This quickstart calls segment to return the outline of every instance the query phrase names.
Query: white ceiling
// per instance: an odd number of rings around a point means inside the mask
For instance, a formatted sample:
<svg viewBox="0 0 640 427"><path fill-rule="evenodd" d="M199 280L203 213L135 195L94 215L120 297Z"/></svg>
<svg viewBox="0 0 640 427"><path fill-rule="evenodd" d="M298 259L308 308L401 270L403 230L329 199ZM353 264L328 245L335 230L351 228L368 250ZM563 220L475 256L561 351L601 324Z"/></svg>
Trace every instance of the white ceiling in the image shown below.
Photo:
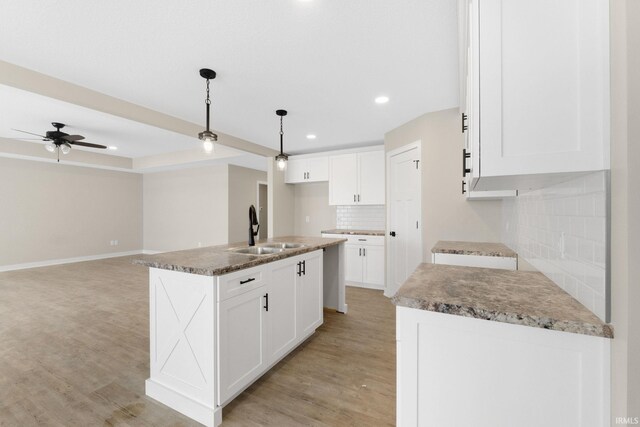
<svg viewBox="0 0 640 427"><path fill-rule="evenodd" d="M274 149L278 147L278 119L274 110L285 107L291 113L285 119L285 152L309 152L382 140L384 133L423 113L457 106L457 59L456 0L270 0L123 1L63 0L54 2L0 0L3 22L0 28L0 59L21 66L196 123L204 123L204 81L198 74L199 67L213 68L219 75L212 83L212 128ZM44 131L52 120L69 121L70 130L83 134L92 142L103 143L106 132L120 133L118 155L139 156L148 149L159 153L193 144L190 138L122 120L69 111L69 119L62 117L62 110L44 101L33 103L14 94L20 107L0 102L0 117L16 109L10 127ZM389 104L377 105L372 100L380 94L390 97ZM319 136L313 142L304 138L309 132Z"/></svg>

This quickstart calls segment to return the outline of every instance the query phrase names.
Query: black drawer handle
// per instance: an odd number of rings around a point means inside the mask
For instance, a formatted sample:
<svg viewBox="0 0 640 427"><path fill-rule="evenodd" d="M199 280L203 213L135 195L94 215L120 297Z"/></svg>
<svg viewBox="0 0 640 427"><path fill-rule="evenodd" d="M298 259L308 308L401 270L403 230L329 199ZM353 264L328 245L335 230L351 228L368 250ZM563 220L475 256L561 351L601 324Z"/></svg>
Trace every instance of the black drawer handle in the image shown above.
<svg viewBox="0 0 640 427"><path fill-rule="evenodd" d="M250 278L243 281L242 279L240 282L240 284L244 284L257 280L254 278Z"/></svg>
<svg viewBox="0 0 640 427"><path fill-rule="evenodd" d="M367 239L357 239L360 241L367 241Z"/></svg>

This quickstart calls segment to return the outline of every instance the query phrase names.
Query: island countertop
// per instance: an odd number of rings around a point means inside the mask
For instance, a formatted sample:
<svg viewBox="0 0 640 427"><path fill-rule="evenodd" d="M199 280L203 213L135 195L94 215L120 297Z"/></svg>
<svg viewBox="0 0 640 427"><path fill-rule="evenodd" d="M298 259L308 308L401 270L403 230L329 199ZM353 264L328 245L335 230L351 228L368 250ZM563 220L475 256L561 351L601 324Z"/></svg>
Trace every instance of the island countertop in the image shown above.
<svg viewBox="0 0 640 427"><path fill-rule="evenodd" d="M215 276L249 268L336 245L345 242L347 239L292 236L283 237L260 240L256 242L256 246L269 243L299 243L306 246L298 248L291 248L279 253L264 255L241 254L229 250L237 248L247 247L247 243L237 243L162 253L154 255L141 255L139 259L134 259L133 263L149 267L207 276Z"/></svg>
<svg viewBox="0 0 640 427"><path fill-rule="evenodd" d="M479 242L449 241L438 241L431 251L433 253L464 255L487 256L500 257L517 258L517 253L501 243Z"/></svg>
<svg viewBox="0 0 640 427"><path fill-rule="evenodd" d="M613 327L603 322L585 307L541 273L537 272L505 270L432 264L422 263L401 287L392 299L394 305L454 315L595 336L609 338L613 338Z"/></svg>

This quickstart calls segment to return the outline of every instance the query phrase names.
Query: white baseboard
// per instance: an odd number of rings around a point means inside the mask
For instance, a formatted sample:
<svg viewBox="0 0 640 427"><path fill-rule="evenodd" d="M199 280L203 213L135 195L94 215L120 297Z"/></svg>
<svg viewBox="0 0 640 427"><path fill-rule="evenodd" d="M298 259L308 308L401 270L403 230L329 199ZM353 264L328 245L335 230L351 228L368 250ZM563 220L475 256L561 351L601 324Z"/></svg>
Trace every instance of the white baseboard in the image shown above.
<svg viewBox="0 0 640 427"><path fill-rule="evenodd" d="M219 407L210 407L161 384L151 379L145 380L145 391L146 395L152 398L198 422L208 427L216 427L220 425L222 421L222 409Z"/></svg>
<svg viewBox="0 0 640 427"><path fill-rule="evenodd" d="M135 251L120 252L94 255L61 259L57 259L33 262L0 266L0 272L17 270L41 267L79 262L96 260L142 254L147 253L147 251L142 250L133 250ZM159 252L148 251L150 253L157 253Z"/></svg>
<svg viewBox="0 0 640 427"><path fill-rule="evenodd" d="M163 251L151 250L142 250L141 253L147 255L153 255L161 253L163 253Z"/></svg>

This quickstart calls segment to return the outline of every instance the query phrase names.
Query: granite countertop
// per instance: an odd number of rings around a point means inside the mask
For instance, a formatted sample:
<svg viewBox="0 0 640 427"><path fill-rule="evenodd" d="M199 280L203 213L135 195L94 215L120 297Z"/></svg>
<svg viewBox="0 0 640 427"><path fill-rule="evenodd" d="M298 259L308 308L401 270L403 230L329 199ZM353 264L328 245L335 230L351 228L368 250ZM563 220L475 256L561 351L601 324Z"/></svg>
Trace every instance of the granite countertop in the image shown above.
<svg viewBox="0 0 640 427"><path fill-rule="evenodd" d="M320 233L327 234L335 234L356 235L360 235L381 236L385 236L385 230L363 230L341 229L333 229L329 230L325 230Z"/></svg>
<svg viewBox="0 0 640 427"><path fill-rule="evenodd" d="M517 253L501 243L477 242L447 241L438 241L431 251L433 253L451 254L468 255L485 256L502 257L517 258Z"/></svg>
<svg viewBox="0 0 640 427"><path fill-rule="evenodd" d="M392 299L394 305L462 316L554 330L609 338L613 338L613 326L604 323L581 304L539 272L517 271L444 265L422 263L401 287Z"/></svg>
<svg viewBox="0 0 640 427"><path fill-rule="evenodd" d="M336 245L346 241L347 239L312 237L289 236L284 237L260 240L256 242L256 247L262 244L279 242L302 243L305 247L288 249L280 253L265 255L242 254L229 251L229 249L247 247L247 243L240 242L234 244L214 246L178 251L161 253L154 255L141 255L139 259L134 259L133 263L150 267L208 276L215 276L249 268Z"/></svg>

